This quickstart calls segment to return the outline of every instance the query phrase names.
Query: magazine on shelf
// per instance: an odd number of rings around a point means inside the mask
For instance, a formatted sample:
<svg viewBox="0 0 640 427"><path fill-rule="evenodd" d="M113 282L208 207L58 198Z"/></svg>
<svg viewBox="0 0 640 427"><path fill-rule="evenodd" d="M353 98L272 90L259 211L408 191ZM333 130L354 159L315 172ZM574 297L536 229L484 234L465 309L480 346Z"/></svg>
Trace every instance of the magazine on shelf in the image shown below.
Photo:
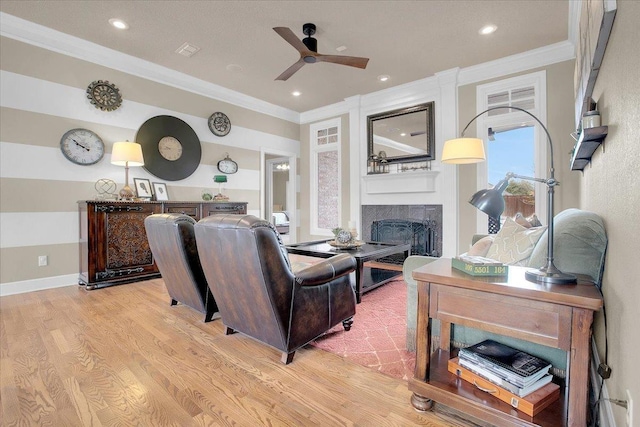
<svg viewBox="0 0 640 427"><path fill-rule="evenodd" d="M551 368L551 364L545 360L498 342L491 340L486 340L469 347L460 349L459 354L460 358L475 362L479 365L496 373L503 373L508 375L509 381L519 386L524 386L545 374Z"/></svg>
<svg viewBox="0 0 640 427"><path fill-rule="evenodd" d="M530 384L523 387L519 387L491 371L488 370L465 359L459 358L459 365L497 385L521 397L524 397L551 382L554 376L546 372L542 377L535 380Z"/></svg>
<svg viewBox="0 0 640 427"><path fill-rule="evenodd" d="M472 365L490 372L495 375L519 388L527 387L541 378L549 372L550 368L546 368L541 370L535 374L525 378L497 365L482 359L469 359L466 355L461 352L459 355L460 359L472 364Z"/></svg>
<svg viewBox="0 0 640 427"><path fill-rule="evenodd" d="M448 371L477 388L487 393L487 399L491 399L492 396L510 405L514 408L530 416L534 416L554 402L557 401L560 395L560 386L552 382L548 383L537 390L523 397L521 397L503 388L496 385L458 364L460 358L455 358L448 361Z"/></svg>

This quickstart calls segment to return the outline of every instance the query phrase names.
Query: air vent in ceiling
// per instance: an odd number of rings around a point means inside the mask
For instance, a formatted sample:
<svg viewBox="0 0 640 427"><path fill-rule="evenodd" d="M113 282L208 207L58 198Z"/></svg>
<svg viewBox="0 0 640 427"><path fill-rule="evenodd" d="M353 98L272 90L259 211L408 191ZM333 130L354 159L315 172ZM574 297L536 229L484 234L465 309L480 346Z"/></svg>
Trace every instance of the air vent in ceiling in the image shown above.
<svg viewBox="0 0 640 427"><path fill-rule="evenodd" d="M175 52L186 57L190 57L192 56L200 50L200 48L186 42L178 48Z"/></svg>

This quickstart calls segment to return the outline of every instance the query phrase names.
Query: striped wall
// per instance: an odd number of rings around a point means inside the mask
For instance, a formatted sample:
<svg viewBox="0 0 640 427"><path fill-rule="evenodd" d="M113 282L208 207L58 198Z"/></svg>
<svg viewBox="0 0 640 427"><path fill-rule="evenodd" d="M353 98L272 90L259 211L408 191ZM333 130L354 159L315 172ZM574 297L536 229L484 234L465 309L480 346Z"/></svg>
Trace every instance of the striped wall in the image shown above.
<svg viewBox="0 0 640 427"><path fill-rule="evenodd" d="M225 192L233 201L247 201L249 214L260 215L260 150L300 154L300 126L292 121L228 103L211 97L163 84L6 37L0 37L0 295L76 284L78 271L78 224L77 201L96 198L95 181L101 178L113 179L121 187L124 181L124 169L110 164L110 153L114 142L124 140L134 141L137 130L147 119L159 115L170 115L182 119L194 129L202 144L202 161L194 174L184 180L169 182L149 174L144 168L130 168L130 180L137 177L167 183L170 200L199 200L203 188L218 189L211 178L218 173L216 163L228 153L239 165L239 172L229 177ZM60 138L67 130L79 127L95 131L105 142L106 154L100 162L91 166L78 166L65 159L59 148ZM107 80L117 85L123 97L122 107L112 112L103 112L91 105L85 94L86 87L94 80ZM228 115L232 123L232 131L223 138L214 136L208 129L207 119L214 111L221 111ZM49 265L38 268L39 255L48 255Z"/></svg>

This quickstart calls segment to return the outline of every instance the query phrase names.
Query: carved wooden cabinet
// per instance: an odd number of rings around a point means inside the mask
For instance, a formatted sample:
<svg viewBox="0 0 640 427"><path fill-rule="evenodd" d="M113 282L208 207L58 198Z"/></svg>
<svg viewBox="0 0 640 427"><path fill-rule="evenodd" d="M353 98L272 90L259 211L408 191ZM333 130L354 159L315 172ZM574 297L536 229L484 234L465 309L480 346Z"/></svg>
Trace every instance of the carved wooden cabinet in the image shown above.
<svg viewBox="0 0 640 427"><path fill-rule="evenodd" d="M150 279L160 276L149 247L144 226L144 219L151 214L160 213L182 213L190 216L197 220L203 217L219 213L228 213L247 214L247 202L212 202L208 203L171 201L157 202L91 201L79 201L80 240L79 249L79 285L85 285L88 290L124 283Z"/></svg>

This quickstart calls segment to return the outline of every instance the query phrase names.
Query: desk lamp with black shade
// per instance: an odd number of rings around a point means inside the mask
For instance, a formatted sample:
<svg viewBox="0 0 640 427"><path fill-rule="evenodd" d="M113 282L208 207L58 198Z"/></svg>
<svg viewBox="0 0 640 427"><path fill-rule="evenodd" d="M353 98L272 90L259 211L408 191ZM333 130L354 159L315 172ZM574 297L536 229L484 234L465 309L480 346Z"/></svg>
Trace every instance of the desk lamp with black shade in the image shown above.
<svg viewBox="0 0 640 427"><path fill-rule="evenodd" d="M510 109L520 111L532 117L542 128L545 132L548 140L550 151L550 169L549 178L545 179L527 177L509 173L493 189L481 190L472 196L470 203L491 217L499 219L504 209L504 200L502 194L507 187L510 179L515 178L530 180L546 184L548 188L547 221L548 225L547 234L548 241L547 260L546 265L538 269L529 270L525 274L526 279L532 282L538 282L548 284L574 284L577 280L575 275L561 272L554 264L553 246L554 228L553 222L554 200L554 187L559 184L554 177L553 144L548 130L538 118L526 110L518 107L508 106L499 106L490 108L478 114L466 125L459 138L446 141L443 149L442 162L454 164L465 164L481 162L485 160L484 145L483 140L476 138L464 138L464 134L468 127L480 116L491 111L499 109Z"/></svg>

